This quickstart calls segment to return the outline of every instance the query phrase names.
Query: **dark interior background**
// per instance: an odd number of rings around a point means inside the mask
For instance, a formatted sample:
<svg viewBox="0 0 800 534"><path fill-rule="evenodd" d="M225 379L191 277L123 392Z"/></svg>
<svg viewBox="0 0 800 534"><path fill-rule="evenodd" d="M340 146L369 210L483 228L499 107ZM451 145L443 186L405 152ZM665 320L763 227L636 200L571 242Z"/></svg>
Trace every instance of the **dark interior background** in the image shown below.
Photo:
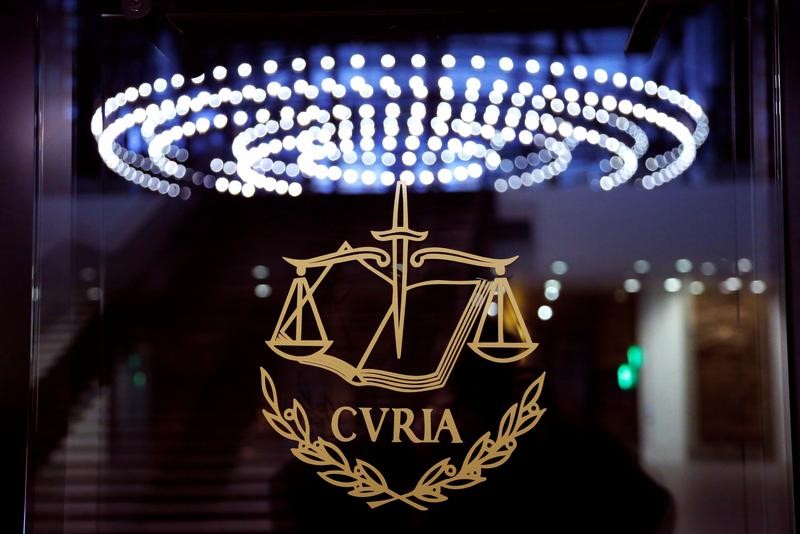
<svg viewBox="0 0 800 534"><path fill-rule="evenodd" d="M742 181L742 195L761 182L780 185L786 235L785 259L768 251L771 272L786 273L789 363L796 378L794 344L799 291L792 278L798 263L795 170L797 65L786 53L797 40L792 30L777 32L798 8L789 3L678 1L563 2L519 8L493 7L473 11L462 5L327 3L265 7L261 2L44 2L7 10L3 13L4 62L3 107L10 126L1 133L9 154L0 233L3 360L0 389L9 476L2 477L10 532L20 531L25 509L29 532L139 532L202 524L207 531L304 531L356 522L364 528L388 523L407 529L510 527L528 519L530 503L537 503L536 524L543 531L582 531L599 526L621 532L670 532L675 523L674 497L639 467L636 450L639 439L636 397L616 388L613 371L626 347L635 342L636 296L621 301L611 287L589 288L578 279L574 293L564 292L556 320L533 332L540 346L532 364L507 376L513 389L544 369L555 385L547 394L548 418L505 472L424 517L397 508L367 515L362 504L322 484L307 466L287 461L286 445L257 420L260 399L252 371L264 363L263 340L272 328L292 273L274 257L322 254L339 238L365 235L373 220L386 223L387 198L364 205L361 197L310 195L296 199L264 198L252 203L213 194L194 195L190 202L163 203L103 170L88 128L91 114L108 92L148 77L155 61L190 72L218 63L229 64L252 43L298 39L299 30L316 42L423 40L432 47L449 33L550 32L555 57L572 50L572 34L581 29L623 28L627 33L626 53L647 56L659 46L679 50L685 18L703 15L714 21L719 43L718 74L730 77L718 86L706 161L685 181L664 192L663 203L682 201L678 188ZM524 204L496 206L491 192L414 194L412 205L425 229L443 236L444 245L492 256L533 238L526 221L497 212L517 213ZM747 455L747 446L726 448L730 442L763 444L763 436L745 424L737 430L710 428L711 440L694 446L696 455ZM252 266L269 265L271 298L253 298ZM50 247L48 237L63 220L71 220L70 239ZM39 198L65 196L73 202L48 204L35 227ZM528 288L525 311L532 321L542 297ZM38 355L54 342L54 358L30 362L32 338ZM95 203L92 195L132 199L127 215L123 203ZM526 493L512 491L521 475L535 481ZM146 223L126 228L126 216L143 211ZM42 303L31 307L31 266ZM767 245L783 252L781 235L770 234ZM554 189L582 186L567 181L547 184ZM466 366L466 383L483 369ZM60 331L62 339L42 338L45 331ZM476 506L493 510L476 519ZM286 380L304 382L290 370ZM792 407L798 397L792 380Z"/></svg>

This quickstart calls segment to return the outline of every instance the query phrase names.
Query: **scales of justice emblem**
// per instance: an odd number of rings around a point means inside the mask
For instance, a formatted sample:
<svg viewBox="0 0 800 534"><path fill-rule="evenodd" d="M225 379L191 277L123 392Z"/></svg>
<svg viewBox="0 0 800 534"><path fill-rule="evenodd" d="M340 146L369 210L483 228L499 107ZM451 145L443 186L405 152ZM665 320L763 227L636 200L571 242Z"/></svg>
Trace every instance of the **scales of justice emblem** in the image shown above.
<svg viewBox="0 0 800 534"><path fill-rule="evenodd" d="M532 340L506 276L508 267L517 257L497 259L448 248L428 247L411 250L411 244L426 241L429 232L413 230L409 225L407 186L399 181L396 186L391 229L370 232L378 243L388 243L389 251L377 246L351 246L346 240L335 252L305 259L284 258L296 271L272 335L265 343L276 355L291 361L329 371L353 386L379 388L405 394L412 394L435 390L445 386L465 346L480 357L494 363L514 363L530 355L537 346ZM262 391L268 405L262 413L276 433L295 443L292 452L301 461L317 468L320 476L329 483L346 489L354 497L365 499L372 509L398 500L419 510L426 510L430 504L447 500L447 491L465 489L486 480L485 472L506 462L516 448L518 438L534 428L545 411L537 403L544 379L544 372L529 385L519 400L505 411L495 432L486 432L472 444L461 462L446 458L436 463L421 475L416 485L407 492L394 491L379 468L360 458L349 459L338 444L320 435L313 437L305 407L295 398L287 409L280 407L275 383L269 372L261 367ZM383 281L391 293L391 301L356 365L331 353L333 342L328 336L315 300L315 293L334 266L355 262ZM472 290L444 349L430 371L406 373L369 366L379 338L387 334L393 336L393 356L399 360L403 357L403 345L409 294L424 286L460 285ZM360 408L373 443L386 419L393 417L395 443L403 434L415 443L437 443L440 435L449 433L452 443L462 443L452 415L447 409L435 433L428 427L422 440L412 430L413 414L406 408L380 408L375 416L365 408ZM492 277L468 280L442 279L409 282L409 271L422 268L427 262L451 262L492 271ZM344 436L338 426L342 417L358 414L356 409L344 405L333 413L331 429L338 442L352 441L356 435ZM495 316L497 326L486 323L489 316ZM431 416L429 408L424 416L429 427ZM511 340L506 332L509 328L515 334Z"/></svg>

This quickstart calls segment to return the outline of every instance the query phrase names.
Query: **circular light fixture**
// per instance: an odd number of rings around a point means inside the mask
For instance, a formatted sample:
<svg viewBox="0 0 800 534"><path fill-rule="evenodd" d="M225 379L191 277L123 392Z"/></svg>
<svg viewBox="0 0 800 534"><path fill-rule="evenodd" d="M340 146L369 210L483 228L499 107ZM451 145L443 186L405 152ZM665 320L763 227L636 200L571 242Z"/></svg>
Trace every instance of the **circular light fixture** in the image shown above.
<svg viewBox="0 0 800 534"><path fill-rule="evenodd" d="M698 103L676 90L639 77L555 61L544 67L536 59L522 57L491 59L478 54L426 57L419 52L404 58L373 49L341 57L266 59L262 74L243 62L231 74L225 66L217 66L188 86L180 73L123 90L110 98L95 113L90 124L104 165L128 181L169 196L188 198L194 186L247 197L262 193L298 195L307 187L324 183L345 191L386 190L398 179L419 188L435 186L447 189L471 183L472 187L489 186L502 193L549 181L567 170L579 145L588 144L607 153L599 163L598 185L605 192L635 179L647 190L674 180L690 167L709 132L707 117ZM226 139L223 149L192 151L195 142L203 136ZM649 154L651 135L673 138L674 147L660 154Z"/></svg>

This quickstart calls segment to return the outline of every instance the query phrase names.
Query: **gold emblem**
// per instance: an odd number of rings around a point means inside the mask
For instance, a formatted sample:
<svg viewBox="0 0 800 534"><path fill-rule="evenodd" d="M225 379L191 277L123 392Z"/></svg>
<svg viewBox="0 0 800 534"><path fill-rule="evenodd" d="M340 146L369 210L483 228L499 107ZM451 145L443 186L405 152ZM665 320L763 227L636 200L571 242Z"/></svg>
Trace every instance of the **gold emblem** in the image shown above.
<svg viewBox="0 0 800 534"><path fill-rule="evenodd" d="M297 270L272 336L266 343L271 350L285 359L333 372L352 386L370 386L407 394L431 391L445 386L465 345L479 356L493 363L516 362L528 356L535 348L506 276L506 270L518 257L495 259L448 248L426 247L410 252L410 244L427 240L428 232L412 230L409 225L407 192L405 184L397 183L391 229L371 232L375 241L390 244L390 252L376 246L353 247L345 241L335 252L306 259L283 258ZM531 383L519 401L506 410L495 432L487 432L474 442L460 463L445 458L429 468L410 491L402 493L394 491L380 470L362 459L350 460L338 445L320 436L312 436L306 409L295 398L289 408L280 409L275 384L270 374L261 368L262 391L267 402L263 415L277 433L294 443L293 454L302 461L318 468L318 474L330 484L348 489L349 495L366 499L372 509L398 500L422 511L429 504L446 500L445 490L465 489L486 480L482 473L506 462L517 446L516 439L535 427L544 412L537 404L545 373ZM385 283L391 292L391 302L356 365L332 353L333 340L328 337L315 298L316 291L334 266L355 261ZM379 338L388 333L393 336L393 358L402 359L408 294L424 286L460 285L472 290L445 348L434 368L424 372L407 373L369 366ZM355 433L345 436L339 428L339 419L345 415L363 417L371 441L375 442L388 416L393 422L393 443L405 438L414 443L439 443L441 435L449 435L452 443L462 443L450 409L444 411L434 432L430 409L423 410L425 434L419 438L411 428L414 416L409 408L378 408L374 414L372 409L342 406L333 413L331 428L334 438L341 442L353 441ZM492 270L493 278L466 280L435 279L409 283L409 272L436 261L457 263ZM488 333L487 316L497 317L497 330ZM514 339L508 339L506 329L515 333Z"/></svg>

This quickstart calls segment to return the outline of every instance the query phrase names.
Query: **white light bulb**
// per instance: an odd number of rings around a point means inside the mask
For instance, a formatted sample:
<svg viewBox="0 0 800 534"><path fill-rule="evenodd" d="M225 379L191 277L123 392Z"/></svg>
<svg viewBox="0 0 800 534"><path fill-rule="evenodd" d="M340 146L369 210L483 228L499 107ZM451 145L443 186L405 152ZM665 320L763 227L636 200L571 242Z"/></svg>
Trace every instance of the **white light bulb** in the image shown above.
<svg viewBox="0 0 800 534"><path fill-rule="evenodd" d="M551 307L547 305L541 305L537 311L537 315L541 321L547 321L551 319L553 315L553 311Z"/></svg>
<svg viewBox="0 0 800 534"><path fill-rule="evenodd" d="M247 63L243 63L238 66L237 71L238 75L241 77L249 77L252 72L252 66Z"/></svg>
<svg viewBox="0 0 800 534"><path fill-rule="evenodd" d="M227 69L225 67L221 66L215 66L212 72L212 76L217 80L222 80L226 77L227 73Z"/></svg>
<svg viewBox="0 0 800 534"><path fill-rule="evenodd" d="M326 70L330 70L334 68L335 64L335 60L333 57L329 56L323 56L320 60L320 65L322 69Z"/></svg>
<svg viewBox="0 0 800 534"><path fill-rule="evenodd" d="M382 66L387 69L391 68L395 66L396 61L394 56L390 54L385 54L381 57L380 61Z"/></svg>
<svg viewBox="0 0 800 534"><path fill-rule="evenodd" d="M550 66L550 70L551 74L557 77L559 77L563 75L565 71L564 65L562 63L558 62L553 62Z"/></svg>
<svg viewBox="0 0 800 534"><path fill-rule="evenodd" d="M267 60L263 65L263 69L266 74L274 74L277 70L278 66L276 61L272 60Z"/></svg>
<svg viewBox="0 0 800 534"><path fill-rule="evenodd" d="M291 65L292 70L299 72L304 70L306 66L306 61L302 58L296 58L292 60Z"/></svg>
<svg viewBox="0 0 800 534"><path fill-rule="evenodd" d="M681 280L677 278L672 277L665 279L663 285L664 289L668 292L673 293L680 291L682 284Z"/></svg>
<svg viewBox="0 0 800 534"><path fill-rule="evenodd" d="M353 54L350 59L350 64L354 69L360 69L364 67L365 63L365 59L363 55L359 54Z"/></svg>

